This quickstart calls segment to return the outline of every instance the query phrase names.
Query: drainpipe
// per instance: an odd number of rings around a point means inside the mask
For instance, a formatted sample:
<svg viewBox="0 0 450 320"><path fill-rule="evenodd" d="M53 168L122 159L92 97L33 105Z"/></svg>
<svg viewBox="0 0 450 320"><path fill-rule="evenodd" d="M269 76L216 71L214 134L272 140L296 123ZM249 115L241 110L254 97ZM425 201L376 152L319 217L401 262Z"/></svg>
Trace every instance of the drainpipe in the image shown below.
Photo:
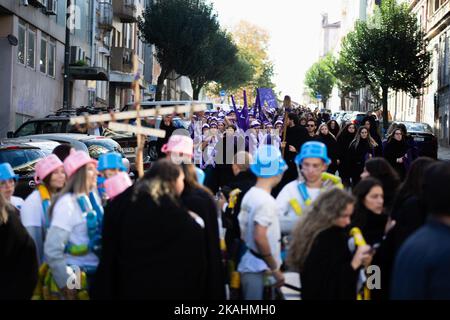
<svg viewBox="0 0 450 320"><path fill-rule="evenodd" d="M92 16L91 23L91 65L93 68L96 64L95 45L96 17L96 6L97 0L91 0L91 18Z"/></svg>

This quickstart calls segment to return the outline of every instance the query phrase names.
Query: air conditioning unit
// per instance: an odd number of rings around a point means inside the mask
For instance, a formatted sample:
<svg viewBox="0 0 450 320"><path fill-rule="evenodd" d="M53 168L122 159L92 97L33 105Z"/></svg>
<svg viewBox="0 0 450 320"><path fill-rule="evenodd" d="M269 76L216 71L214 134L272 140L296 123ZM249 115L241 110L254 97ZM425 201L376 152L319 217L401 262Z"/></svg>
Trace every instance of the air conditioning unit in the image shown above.
<svg viewBox="0 0 450 320"><path fill-rule="evenodd" d="M56 15L57 11L57 0L47 0L46 14L49 15Z"/></svg>
<svg viewBox="0 0 450 320"><path fill-rule="evenodd" d="M81 47L77 46L71 46L70 53L70 64L77 64L78 62L85 61L86 59L86 54L84 50Z"/></svg>

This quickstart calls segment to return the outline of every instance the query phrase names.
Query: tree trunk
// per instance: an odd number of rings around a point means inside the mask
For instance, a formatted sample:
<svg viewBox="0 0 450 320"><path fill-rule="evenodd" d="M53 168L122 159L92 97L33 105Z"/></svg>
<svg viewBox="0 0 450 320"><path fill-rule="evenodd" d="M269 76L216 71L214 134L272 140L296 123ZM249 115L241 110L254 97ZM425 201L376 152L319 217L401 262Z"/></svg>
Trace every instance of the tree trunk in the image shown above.
<svg viewBox="0 0 450 320"><path fill-rule="evenodd" d="M382 89L382 97L383 115L383 127L384 131L383 134L387 132L389 126L389 122L388 103L388 88L384 87Z"/></svg>
<svg viewBox="0 0 450 320"><path fill-rule="evenodd" d="M194 101L198 101L200 92L202 88L203 87L198 86L197 87L193 89L193 99Z"/></svg>
<svg viewBox="0 0 450 320"><path fill-rule="evenodd" d="M162 69L157 81L157 87L155 97L155 101L161 101L162 99L162 93L164 86L164 80L165 82L167 72L165 68L162 68Z"/></svg>
<svg viewBox="0 0 450 320"><path fill-rule="evenodd" d="M346 110L345 100L345 96L343 93L340 98L341 98L341 110Z"/></svg>

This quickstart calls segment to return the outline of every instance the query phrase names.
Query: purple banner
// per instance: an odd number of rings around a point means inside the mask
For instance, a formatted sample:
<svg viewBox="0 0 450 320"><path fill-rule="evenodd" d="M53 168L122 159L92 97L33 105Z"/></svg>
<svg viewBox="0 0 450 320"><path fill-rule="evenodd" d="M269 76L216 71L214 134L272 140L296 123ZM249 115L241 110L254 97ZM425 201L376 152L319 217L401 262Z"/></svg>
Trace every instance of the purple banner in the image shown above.
<svg viewBox="0 0 450 320"><path fill-rule="evenodd" d="M273 90L269 88L259 88L257 90L259 94L260 103L262 108L265 109L278 109L278 102L276 97L274 94Z"/></svg>

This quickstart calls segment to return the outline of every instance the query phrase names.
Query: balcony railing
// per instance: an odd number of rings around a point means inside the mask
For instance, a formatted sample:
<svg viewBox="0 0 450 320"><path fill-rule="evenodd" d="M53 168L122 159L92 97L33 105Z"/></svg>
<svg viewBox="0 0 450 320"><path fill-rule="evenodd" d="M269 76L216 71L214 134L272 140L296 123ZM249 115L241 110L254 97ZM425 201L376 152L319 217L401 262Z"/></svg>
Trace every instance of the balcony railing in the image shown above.
<svg viewBox="0 0 450 320"><path fill-rule="evenodd" d="M111 3L105 2L100 2L98 5L99 16L98 19L98 27L103 30L107 31L111 31L113 28L113 8Z"/></svg>
<svg viewBox="0 0 450 320"><path fill-rule="evenodd" d="M114 0L113 3L114 15L115 15L124 23L130 23L137 22L138 14L137 9L136 0Z"/></svg>
<svg viewBox="0 0 450 320"><path fill-rule="evenodd" d="M128 48L122 47L113 47L111 53L111 62L110 66L112 71L117 71L125 73L132 73L133 67L133 60L134 50Z"/></svg>

